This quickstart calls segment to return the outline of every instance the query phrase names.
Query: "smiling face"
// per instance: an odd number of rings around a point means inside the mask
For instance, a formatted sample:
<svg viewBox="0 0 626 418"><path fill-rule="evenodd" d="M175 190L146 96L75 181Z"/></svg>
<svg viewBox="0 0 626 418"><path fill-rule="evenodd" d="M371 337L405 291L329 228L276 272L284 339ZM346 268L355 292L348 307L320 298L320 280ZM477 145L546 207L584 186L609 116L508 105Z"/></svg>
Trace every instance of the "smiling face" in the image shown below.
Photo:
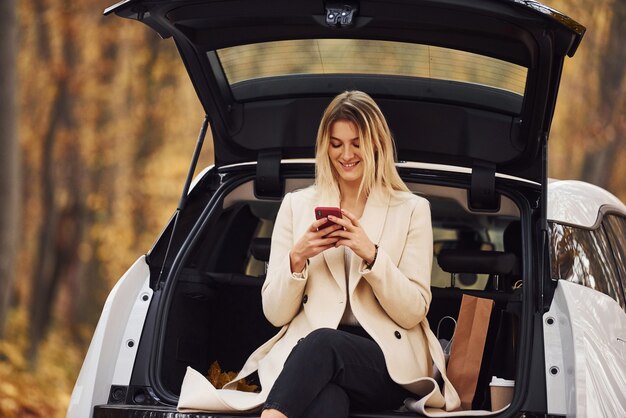
<svg viewBox="0 0 626 418"><path fill-rule="evenodd" d="M330 138L328 150L329 159L336 173L341 189L348 187L354 187L358 189L364 172L364 162L362 159L362 152L358 130L353 122L346 120L337 120L331 125L329 133Z"/></svg>
<svg viewBox="0 0 626 418"><path fill-rule="evenodd" d="M357 192L357 197L369 197L372 192L385 191L409 191L397 172L394 159L394 146L390 131L384 116L375 101L366 93L358 91L346 91L336 96L326 108L320 122L316 139L316 185L320 193L320 199L330 201L347 193Z"/></svg>

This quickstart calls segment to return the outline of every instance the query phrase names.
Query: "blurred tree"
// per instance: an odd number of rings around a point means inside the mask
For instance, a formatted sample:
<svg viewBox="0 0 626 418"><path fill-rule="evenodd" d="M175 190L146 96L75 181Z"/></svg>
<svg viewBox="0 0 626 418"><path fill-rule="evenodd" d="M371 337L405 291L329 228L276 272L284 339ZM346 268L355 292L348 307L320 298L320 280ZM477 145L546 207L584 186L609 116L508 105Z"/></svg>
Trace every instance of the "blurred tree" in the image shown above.
<svg viewBox="0 0 626 418"><path fill-rule="evenodd" d="M626 48L623 42L626 35L626 0L614 0L607 17L608 22L606 26L605 33L597 51L598 57L597 70L594 75L597 79L597 86L598 104L594 130L595 135L602 145L596 150L586 155L582 167L582 179L605 188L611 188L611 182L618 160L621 156L619 149L626 147L626 83Z"/></svg>
<svg viewBox="0 0 626 418"><path fill-rule="evenodd" d="M31 366L36 367L39 345L45 336L52 317L52 310L60 285L67 274L81 239L84 226L83 216L77 216L81 209L80 185L81 173L80 156L77 150L76 123L74 112L75 101L72 95L75 85L76 58L77 54L75 42L77 38L73 18L63 18L56 22L62 30L61 60L46 63L54 69L55 89L52 102L49 108L50 113L43 135L43 148L40 157L40 204L42 208L38 244L31 284L31 294L29 308L29 336L30 344L28 356ZM52 50L50 31L50 25L42 18L38 40L40 50ZM60 166L54 165L58 138L63 134L67 137L69 132L70 139L65 141L66 148L64 164ZM66 202L61 206L58 201L59 192L58 177L61 170L65 172L65 177L70 179L70 189L64 193ZM44 17L43 3L36 3L36 13ZM71 4L66 4L67 16L73 13Z"/></svg>
<svg viewBox="0 0 626 418"><path fill-rule="evenodd" d="M113 16L103 18L100 11L111 2L98 0L102 4L68 3L63 0L26 0L20 3L20 77L23 90L19 101L24 111L20 123L24 128L26 165L24 193L26 216L34 221L24 227L25 247L22 251L21 274L31 278L29 286L19 283L18 298L28 306L30 347L28 356L33 367L38 363L38 348L46 337L51 324L69 331L75 342L81 344L88 340L108 291L134 258L146 251L174 209L196 135L203 113L172 41L163 41L149 28ZM164 139L181 136L181 141Z"/></svg>
<svg viewBox="0 0 626 418"><path fill-rule="evenodd" d="M139 128L134 143L134 148L132 152L132 177L139 180L150 180L144 179L146 167L156 152L163 144L163 123L166 118L154 111L159 107L159 91L166 86L166 80L159 80L157 72L160 54L163 50L163 42L156 34L146 31L145 42L143 47L146 57L142 66L143 77L136 82L140 84L142 94L141 101L145 103L146 113L144 119L138 122ZM147 227L146 222L147 218L146 213L145 196L142 188L143 182L139 181L133 185L133 194L141 198L135 200L132 210L132 217L133 237L138 238Z"/></svg>
<svg viewBox="0 0 626 418"><path fill-rule="evenodd" d="M566 61L550 141L550 177L584 180L608 189L622 199L626 201L626 164L620 163L626 160L626 49L623 45L623 40L626 36L626 0L545 0L546 4L561 10L588 28L576 56Z"/></svg>
<svg viewBox="0 0 626 418"><path fill-rule="evenodd" d="M17 119L18 115L16 95L17 41L17 27L16 0L3 0L0 4L0 70L0 145L0 195L2 203L0 207L0 340L4 337L6 319L11 301L15 271L19 229L20 177L19 173L20 157L17 127Z"/></svg>

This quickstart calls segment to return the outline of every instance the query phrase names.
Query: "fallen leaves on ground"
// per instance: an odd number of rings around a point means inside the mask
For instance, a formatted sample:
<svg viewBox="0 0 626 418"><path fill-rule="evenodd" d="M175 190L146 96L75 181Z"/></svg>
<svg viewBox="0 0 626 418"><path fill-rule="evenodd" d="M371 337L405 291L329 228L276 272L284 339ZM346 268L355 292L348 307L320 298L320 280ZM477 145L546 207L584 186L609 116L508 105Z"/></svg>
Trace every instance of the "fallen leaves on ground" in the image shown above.
<svg viewBox="0 0 626 418"><path fill-rule="evenodd" d="M38 366L32 370L29 366L27 357L26 322L26 314L18 312L12 315L8 324L6 336L0 343L0 417L5 418L58 418L65 417L72 390L85 353L84 348L80 347L64 332L53 329L41 348Z"/></svg>

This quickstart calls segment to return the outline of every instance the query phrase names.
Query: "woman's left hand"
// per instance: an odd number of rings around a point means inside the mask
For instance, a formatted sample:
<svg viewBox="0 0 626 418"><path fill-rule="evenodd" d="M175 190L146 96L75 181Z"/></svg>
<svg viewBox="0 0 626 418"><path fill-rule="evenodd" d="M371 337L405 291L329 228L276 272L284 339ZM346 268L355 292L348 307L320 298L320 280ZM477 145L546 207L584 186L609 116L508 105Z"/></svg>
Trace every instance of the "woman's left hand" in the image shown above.
<svg viewBox="0 0 626 418"><path fill-rule="evenodd" d="M338 237L341 239L335 243L336 247L344 245L351 249L355 254L363 259L368 264L373 261L376 253L376 248L367 235L355 216L347 210L341 210L345 218L338 218L331 215L327 218L333 222L344 227L329 234L328 237Z"/></svg>

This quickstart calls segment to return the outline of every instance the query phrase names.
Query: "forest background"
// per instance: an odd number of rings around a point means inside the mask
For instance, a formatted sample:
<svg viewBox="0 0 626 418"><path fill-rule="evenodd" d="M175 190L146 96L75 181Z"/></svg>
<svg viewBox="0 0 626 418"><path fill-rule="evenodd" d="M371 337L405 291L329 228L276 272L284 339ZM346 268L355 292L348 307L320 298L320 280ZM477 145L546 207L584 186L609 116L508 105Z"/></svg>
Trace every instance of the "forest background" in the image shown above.
<svg viewBox="0 0 626 418"><path fill-rule="evenodd" d="M162 40L144 25L112 16L103 17L101 12L115 0L0 0L0 216L0 417L64 417L70 394L105 299L110 289L137 257L147 251L176 207L203 113L172 40ZM626 202L626 44L626 0L548 0L548 4L585 25L588 30L574 59L567 59L550 139L550 177L581 179L606 188ZM199 167L212 163L212 148L207 145Z"/></svg>

